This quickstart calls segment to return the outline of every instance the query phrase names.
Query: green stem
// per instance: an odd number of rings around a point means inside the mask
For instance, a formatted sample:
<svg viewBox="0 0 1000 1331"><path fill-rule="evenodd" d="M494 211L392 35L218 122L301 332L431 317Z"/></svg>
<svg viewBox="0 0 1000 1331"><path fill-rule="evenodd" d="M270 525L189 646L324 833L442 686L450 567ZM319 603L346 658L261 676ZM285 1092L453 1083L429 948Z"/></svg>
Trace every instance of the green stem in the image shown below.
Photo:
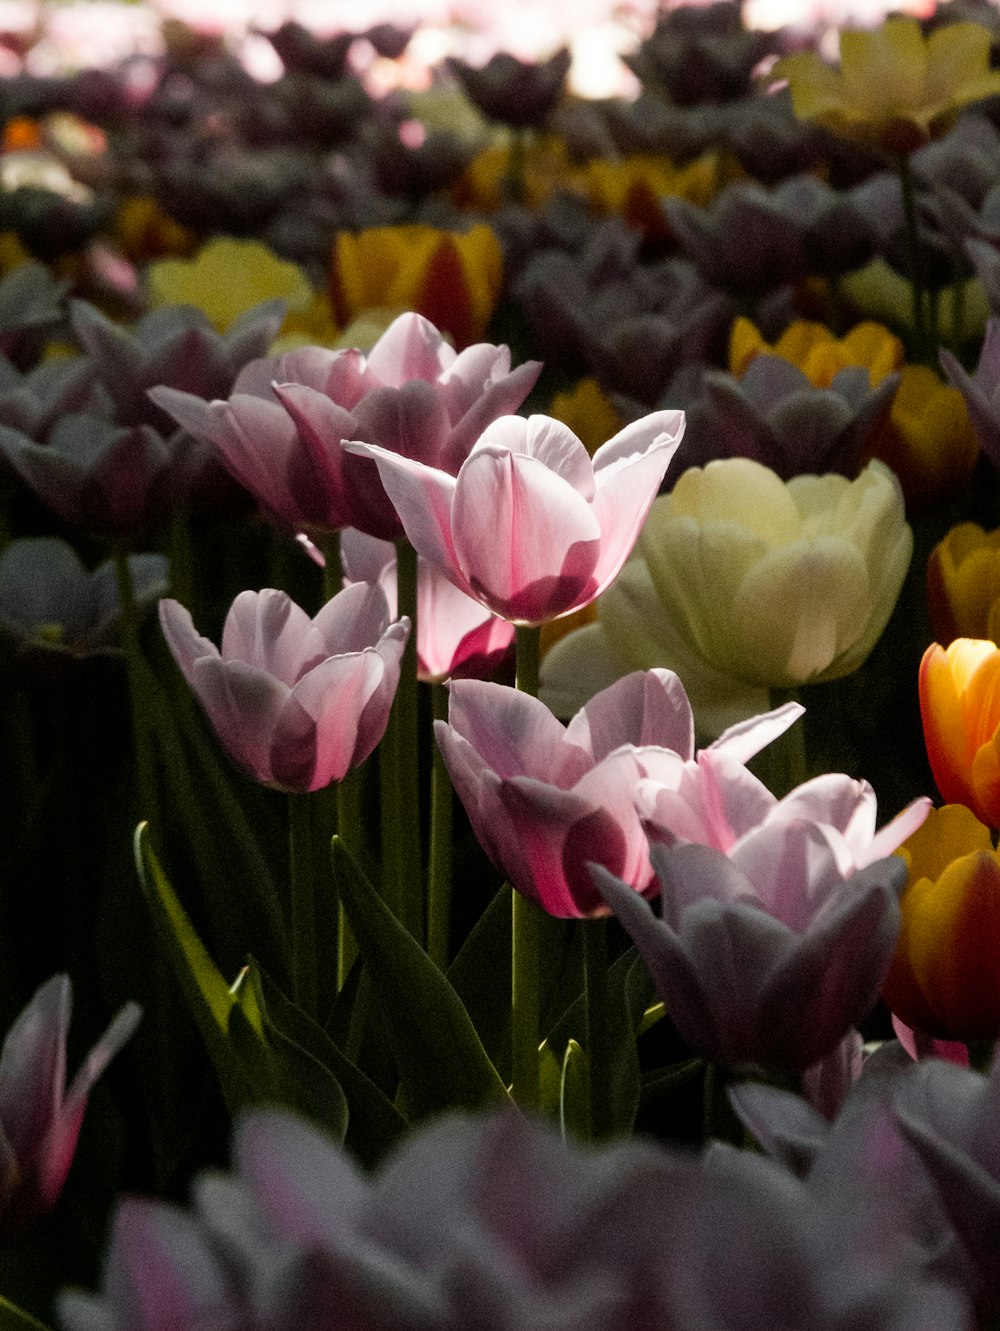
<svg viewBox="0 0 1000 1331"><path fill-rule="evenodd" d="M182 503L173 507L170 517L169 536L170 595L181 602L190 612L195 623L200 621L199 608L196 599L197 586L194 571L194 557L189 514Z"/></svg>
<svg viewBox="0 0 1000 1331"><path fill-rule="evenodd" d="M147 821L155 843L162 834L156 776L154 747L150 719L153 712L146 690L147 677L139 636L139 620L131 571L126 554L120 549L116 549L113 556L121 613L121 628L138 776L141 817Z"/></svg>
<svg viewBox="0 0 1000 1331"><path fill-rule="evenodd" d="M537 698L539 685L540 641L540 626L515 625L516 641L516 688Z"/></svg>
<svg viewBox="0 0 1000 1331"><path fill-rule="evenodd" d="M428 877L428 951L432 960L444 971L448 961L450 912L452 888L452 787L449 775L440 752L435 743L432 755L430 830ZM447 720L449 695L446 687L440 683L431 685L432 711L435 720Z"/></svg>
<svg viewBox="0 0 1000 1331"><path fill-rule="evenodd" d="M584 993L591 1132L594 1140L601 1140L611 1135L612 1126L610 1073L611 1053L607 1016L608 1006L608 976L607 923L605 919L581 919L579 923L583 947L584 967Z"/></svg>
<svg viewBox="0 0 1000 1331"><path fill-rule="evenodd" d="M900 154L897 158L897 166L901 185L907 243L909 253L911 278L913 319L915 335L915 359L926 363L930 352L925 307L925 294L923 278L923 258L920 244L916 210L914 184L908 155Z"/></svg>
<svg viewBox="0 0 1000 1331"><path fill-rule="evenodd" d="M417 556L411 545L402 539L397 545L397 614L409 617L411 628L401 665L400 677L394 705L397 720L396 749L397 815L398 819L401 920L416 939L423 944L425 911L420 812L417 655Z"/></svg>
<svg viewBox="0 0 1000 1331"><path fill-rule="evenodd" d="M323 596L324 602L328 602L343 589L343 573L340 548L341 538L339 531L334 531L324 537L322 543L322 552L324 556L323 587Z"/></svg>
<svg viewBox="0 0 1000 1331"><path fill-rule="evenodd" d="M363 840L361 791L363 780L362 772L356 770L348 773L336 787L338 832L351 854L356 856ZM342 989L357 953L356 942L350 929L342 903L338 903L338 937L337 992Z"/></svg>
<svg viewBox="0 0 1000 1331"><path fill-rule="evenodd" d="M537 1109L539 1094L539 1075L538 1052L540 1041L539 997L540 983L540 910L530 901L515 890L512 897L512 1097L523 1110Z"/></svg>
<svg viewBox="0 0 1000 1331"><path fill-rule="evenodd" d="M539 1091L538 1051L540 1040L540 939L541 917L539 908L515 890L512 901L512 1093L516 1103L528 1111L537 1108ZM516 684L519 689L536 697L538 689L540 628L518 625L516 629Z"/></svg>
<svg viewBox="0 0 1000 1331"><path fill-rule="evenodd" d="M753 758L753 771L779 799L808 779L808 770L804 716L800 716L785 732ZM798 701L796 691L774 689L771 696L771 707L777 708L787 702Z"/></svg>
<svg viewBox="0 0 1000 1331"><path fill-rule="evenodd" d="M290 793L288 797L289 816L290 884L290 918L292 993L293 999L303 1011L315 1019L318 1007L318 991L315 940L316 921L315 884L315 862L313 852L312 797L307 793Z"/></svg>

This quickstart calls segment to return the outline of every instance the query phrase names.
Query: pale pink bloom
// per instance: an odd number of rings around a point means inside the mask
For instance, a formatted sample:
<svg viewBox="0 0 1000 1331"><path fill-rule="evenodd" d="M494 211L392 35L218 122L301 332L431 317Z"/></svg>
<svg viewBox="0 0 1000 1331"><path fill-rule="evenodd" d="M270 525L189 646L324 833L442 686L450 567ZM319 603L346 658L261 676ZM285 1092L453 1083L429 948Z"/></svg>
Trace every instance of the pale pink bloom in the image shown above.
<svg viewBox="0 0 1000 1331"><path fill-rule="evenodd" d="M418 559L417 665L419 678L431 683L454 677L488 678L509 654L514 642L514 626L493 614L479 602L467 596L424 560ZM349 528L342 535L341 551L346 581L378 582L386 595L391 614L395 616L397 603L396 556L394 546Z"/></svg>
<svg viewBox="0 0 1000 1331"><path fill-rule="evenodd" d="M534 384L542 365L532 361L511 370L509 348L478 343L457 354L429 321L410 312L396 319L366 355L358 351L307 347L280 357L255 360L241 370L228 400L207 401L164 386L151 390L151 398L194 436L210 442L234 477L253 493L272 520L295 531L320 534L352 526L379 538L395 540L402 536L401 524L371 462L343 451L341 440L362 439L455 474L489 422L518 408Z"/></svg>
<svg viewBox="0 0 1000 1331"><path fill-rule="evenodd" d="M313 620L282 591L241 592L226 617L221 651L195 631L189 612L175 600L160 601L160 621L170 649L228 753L255 780L290 793L317 790L343 778L372 752L384 734L410 626L406 618L391 623L384 593L376 586L358 583L337 594Z"/></svg>
<svg viewBox="0 0 1000 1331"><path fill-rule="evenodd" d="M580 440L563 424L547 416L503 417L487 427L455 476L442 469L357 440L344 444L350 451L376 460L383 484L398 513L408 539L420 555L441 570L459 588L505 618L525 625L546 622L589 604L614 580L633 547L685 428L683 412L661 410L631 424L598 449L592 460Z"/></svg>
<svg viewBox="0 0 1000 1331"><path fill-rule="evenodd" d="M133 1002L123 1008L87 1056L67 1090L66 1085L66 1045L72 1005L71 983L66 975L56 975L42 985L6 1035L0 1057L0 1232L8 1236L55 1205L72 1163L90 1090L103 1071L134 1031L142 1012Z"/></svg>
<svg viewBox="0 0 1000 1331"><path fill-rule="evenodd" d="M598 694L564 727L541 702L513 688L470 680L452 682L448 723L435 722L438 746L481 846L520 892L552 915L567 918L608 913L590 879L588 862L601 863L640 893L655 887L646 840L635 805L634 791L640 775L638 755L654 744L686 761L694 758L694 719L681 682L672 671L654 670L629 674ZM734 727L716 743L748 758L783 730L788 709Z"/></svg>
<svg viewBox="0 0 1000 1331"><path fill-rule="evenodd" d="M726 748L715 745L701 752L695 762L681 763L676 755L650 749L639 756L644 778L637 786L638 807L651 842L671 845L690 841L708 845L728 855L741 852L774 826L796 820L815 824L826 838L844 875L890 855L922 824L932 803L924 797L915 800L881 830L876 831L877 801L870 783L841 774L824 774L800 785L779 800Z"/></svg>

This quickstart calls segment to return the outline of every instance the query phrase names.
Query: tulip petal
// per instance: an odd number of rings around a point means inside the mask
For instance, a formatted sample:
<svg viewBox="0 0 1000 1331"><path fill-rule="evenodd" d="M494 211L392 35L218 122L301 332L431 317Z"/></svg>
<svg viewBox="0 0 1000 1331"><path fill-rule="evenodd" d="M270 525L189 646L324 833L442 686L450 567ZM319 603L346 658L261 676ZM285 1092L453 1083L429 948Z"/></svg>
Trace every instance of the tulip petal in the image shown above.
<svg viewBox="0 0 1000 1331"><path fill-rule="evenodd" d="M290 693L289 687L266 673L238 661L226 664L216 657L206 657L195 662L190 682L223 746L240 766L246 768L257 781L271 782L270 749L273 734Z"/></svg>
<svg viewBox="0 0 1000 1331"><path fill-rule="evenodd" d="M622 745L655 745L674 751L686 760L694 757L694 720L687 694L678 676L672 671L658 670L632 672L595 696L571 721L566 732L566 740L587 749L597 762Z"/></svg>
<svg viewBox="0 0 1000 1331"><path fill-rule="evenodd" d="M290 687L307 671L328 655L321 635L315 631L308 615L283 592L275 589L265 589L258 593L246 591L239 594L229 610L223 629L221 655L223 662L238 661L271 675Z"/></svg>
<svg viewBox="0 0 1000 1331"><path fill-rule="evenodd" d="M480 443L463 466L457 482L452 509L452 536L460 573L475 596L503 617L527 623L543 622L580 605L593 585L592 575L600 553L601 532L591 506L570 484L535 458Z"/></svg>

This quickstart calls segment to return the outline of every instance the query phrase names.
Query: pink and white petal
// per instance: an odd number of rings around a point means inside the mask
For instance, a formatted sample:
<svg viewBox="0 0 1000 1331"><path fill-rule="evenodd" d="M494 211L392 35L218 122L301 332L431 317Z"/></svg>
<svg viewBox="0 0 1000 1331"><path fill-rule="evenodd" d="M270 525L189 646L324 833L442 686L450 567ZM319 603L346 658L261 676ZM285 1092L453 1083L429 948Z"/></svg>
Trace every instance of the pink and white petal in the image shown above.
<svg viewBox="0 0 1000 1331"><path fill-rule="evenodd" d="M388 387L399 387L411 380L418 379L433 383L455 362L456 354L432 323L422 316L409 312L398 316L373 346L367 357L368 368Z"/></svg>
<svg viewBox="0 0 1000 1331"><path fill-rule="evenodd" d="M511 355L508 347L478 342L463 349L448 368L440 374L437 385L448 410L449 417L453 424L461 420L488 388L510 374Z"/></svg>
<svg viewBox="0 0 1000 1331"><path fill-rule="evenodd" d="M592 884L586 865L592 861L614 870L625 858L625 837L614 818L572 792L561 790L545 783L522 777L502 782L497 796L508 817L500 847L501 862L515 888L556 918L576 918L608 914L603 901Z"/></svg>
<svg viewBox="0 0 1000 1331"><path fill-rule="evenodd" d="M40 1149L58 1114L65 1088L66 1042L72 1007L72 992L68 975L57 975L44 982L18 1016L5 1037L0 1062L0 1117L5 1135L23 1172L26 1164L37 1159Z"/></svg>
<svg viewBox="0 0 1000 1331"><path fill-rule="evenodd" d="M800 819L828 824L844 835L850 845L860 850L869 845L875 832L876 800L874 791L867 782L855 780L845 774L829 773L812 779L793 789L774 807L772 815L775 819Z"/></svg>
<svg viewBox="0 0 1000 1331"><path fill-rule="evenodd" d="M456 484L451 513L452 540L461 575L478 599L506 618L527 623L542 623L584 602L584 590L593 584L593 570L601 552L600 529L589 504L566 481L533 458L491 448L477 448L463 466Z"/></svg>
<svg viewBox="0 0 1000 1331"><path fill-rule="evenodd" d="M384 663L374 648L356 654L328 658L303 677L295 687L281 715L272 746L273 769L278 780L290 775L297 767L295 748L299 736L308 734L310 725L315 734L315 766L307 789L316 790L342 779L350 768L358 738L358 727L366 705L378 688L384 672Z"/></svg>
<svg viewBox="0 0 1000 1331"><path fill-rule="evenodd" d="M740 839L762 823L774 809L776 799L766 786L742 765L727 757L711 751L704 751L698 758L695 780L700 797L706 843L728 854Z"/></svg>
<svg viewBox="0 0 1000 1331"><path fill-rule="evenodd" d="M437 567L459 586L470 592L460 568L452 537L452 507L456 486L454 477L410 459L399 457L378 446L355 440L345 442L343 446L348 452L375 461L384 488L399 517L407 537L419 555Z"/></svg>
<svg viewBox="0 0 1000 1331"><path fill-rule="evenodd" d="M932 801L927 797L919 797L908 805L893 819L875 834L869 846L859 852L856 861L859 867L865 867L895 852L925 821L932 807Z"/></svg>
<svg viewBox="0 0 1000 1331"><path fill-rule="evenodd" d="M489 383L459 419L454 416L450 402L446 399L451 419L455 421L442 454L439 465L452 474L456 474L476 443L492 423L517 411L534 386L542 368L542 362L530 361L503 375L497 382Z"/></svg>
<svg viewBox="0 0 1000 1331"><path fill-rule="evenodd" d="M728 727L709 747L714 751L722 753L738 762L744 763L786 731L804 713L805 708L797 702L789 702L778 708L766 713L746 719Z"/></svg>
<svg viewBox="0 0 1000 1331"><path fill-rule="evenodd" d="M268 785L272 780L270 750L273 733L290 694L289 687L265 672L239 662L224 663L218 658L204 658L195 664L191 683L220 741L233 760L259 781Z"/></svg>
<svg viewBox="0 0 1000 1331"><path fill-rule="evenodd" d="M595 457L596 492L592 507L601 531L601 552L594 571L595 586L590 599L606 589L618 574L634 547L654 501L666 471L679 443L679 438L661 434L650 445L646 452L620 458L598 470Z"/></svg>
<svg viewBox="0 0 1000 1331"><path fill-rule="evenodd" d="M267 588L259 592L245 591L239 594L228 612L223 630L221 656L224 662L239 661L270 674L291 688L304 672L328 655L322 636L314 627L308 615L281 590Z"/></svg>
<svg viewBox="0 0 1000 1331"><path fill-rule="evenodd" d="M672 670L656 669L630 673L593 697L568 725L567 739L588 749L597 762L624 743L639 746L659 746L677 752L686 760L694 755L694 720L688 697L679 678Z"/></svg>
<svg viewBox="0 0 1000 1331"><path fill-rule="evenodd" d="M402 658L411 628L409 619L405 616L388 626L374 650L382 661L382 673L378 686L365 707L358 724L358 733L352 760L352 768L359 766L372 752L385 734L391 708L399 682Z"/></svg>
<svg viewBox="0 0 1000 1331"><path fill-rule="evenodd" d="M514 625L497 617L486 607L466 594L425 561L419 565L418 598L418 657L421 678L439 680L448 677L467 663L472 667L471 673L480 674L475 668L480 661L484 669L504 654L514 639Z"/></svg>
<svg viewBox="0 0 1000 1331"><path fill-rule="evenodd" d="M542 702L521 691L504 685L478 680L455 680L449 688L449 724L471 744L487 766L504 779L522 775L568 788L579 780L592 764L588 753L567 743L565 729Z"/></svg>
<svg viewBox="0 0 1000 1331"><path fill-rule="evenodd" d="M500 857L500 828L507 816L500 805L498 795L501 780L487 765L472 745L452 726L437 719L434 723L435 739L456 792L468 816L477 840L497 868L502 868Z"/></svg>
<svg viewBox="0 0 1000 1331"><path fill-rule="evenodd" d="M133 1001L123 1007L91 1050L75 1075L65 1099L45 1141L37 1177L37 1187L44 1206L52 1206L60 1193L71 1165L90 1091L110 1062L132 1036L142 1016L142 1009Z"/></svg>
<svg viewBox="0 0 1000 1331"><path fill-rule="evenodd" d="M752 884L764 909L798 933L804 933L824 905L842 889L845 873L850 871L850 864L845 865L833 842L836 836L821 825L799 821L767 823L751 831L731 849L730 858Z"/></svg>
<svg viewBox="0 0 1000 1331"><path fill-rule="evenodd" d="M341 534L340 550L345 582L379 582L386 595L390 616L395 615L396 601L396 552L392 542L376 538L353 527L348 527Z"/></svg>
<svg viewBox="0 0 1000 1331"><path fill-rule="evenodd" d="M166 598L159 601L159 617L163 635L178 666L190 685L195 662L204 657L218 658L219 652L214 644L197 633L189 611L176 600Z"/></svg>
<svg viewBox="0 0 1000 1331"><path fill-rule="evenodd" d="M583 444L570 428L554 418L542 415L531 415L527 422L527 450L529 454L565 480L588 502L592 502L596 493L596 485L592 460Z"/></svg>
<svg viewBox="0 0 1000 1331"><path fill-rule="evenodd" d="M343 494L346 484L344 473L344 455L339 446L341 439L353 437L358 431L352 414L314 388L298 383L276 383L273 387L276 396L297 430L302 453L309 463L317 485L325 496L332 513L342 516L342 520L329 522L331 529L349 524L350 503Z"/></svg>
<svg viewBox="0 0 1000 1331"><path fill-rule="evenodd" d="M355 582L340 591L326 603L312 621L313 628L320 636L324 645L324 657L358 652L377 645L389 624L389 612L385 593L376 582Z"/></svg>
<svg viewBox="0 0 1000 1331"><path fill-rule="evenodd" d="M686 420L683 412L675 410L665 410L651 413L629 424L596 450L593 457L594 472L597 477L608 468L613 469L632 456L646 453L664 436L675 445L681 441L685 430Z"/></svg>
<svg viewBox="0 0 1000 1331"><path fill-rule="evenodd" d="M361 437L372 441L400 456L417 460L429 466L437 466L451 430L444 404L433 386L418 379L397 388L378 388L367 395L354 410L355 429L349 437Z"/></svg>

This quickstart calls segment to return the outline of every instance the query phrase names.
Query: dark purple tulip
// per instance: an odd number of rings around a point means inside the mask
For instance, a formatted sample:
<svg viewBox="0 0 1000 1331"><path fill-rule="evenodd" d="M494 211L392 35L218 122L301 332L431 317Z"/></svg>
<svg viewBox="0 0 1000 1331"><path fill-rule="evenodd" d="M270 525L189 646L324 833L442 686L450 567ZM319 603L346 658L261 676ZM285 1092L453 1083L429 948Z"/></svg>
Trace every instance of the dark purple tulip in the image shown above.
<svg viewBox="0 0 1000 1331"><path fill-rule="evenodd" d="M456 58L449 59L448 67L461 84L467 96L487 118L517 128L540 126L559 100L571 62L570 51L564 47L547 61L524 62L509 54L501 52L494 55L483 68L475 68Z"/></svg>
<svg viewBox="0 0 1000 1331"><path fill-rule="evenodd" d="M913 1145L934 1182L942 1206L960 1238L974 1270L980 1311L987 1318L994 1318L1000 1310L1000 1144L996 1130L1000 1088L1000 1061L995 1057L988 1077L949 1062L930 1058L914 1066L906 1098L897 1103L896 1114L905 1138Z"/></svg>
<svg viewBox="0 0 1000 1331"><path fill-rule="evenodd" d="M752 1331L785 1328L814 1331L969 1331L968 1309L960 1292L928 1277L890 1241L868 1245L850 1223L874 1215L873 1208L844 1216L824 1189L810 1187L762 1156L715 1148L702 1163L669 1154L654 1144L631 1142L585 1151L513 1113L481 1118L448 1116L415 1130L372 1178L361 1173L342 1151L304 1122L277 1112L246 1115L236 1130L236 1173L203 1175L196 1185L197 1212L132 1200L122 1203L114 1223L102 1294L63 1293L57 1306L64 1331L448 1331Z"/></svg>
<svg viewBox="0 0 1000 1331"><path fill-rule="evenodd" d="M61 660L117 653L120 606L115 569L109 561L89 573L73 548L52 536L14 540L0 555L0 654L20 666L41 668ZM168 563L162 555L147 554L128 556L136 603L141 611L166 594L168 586Z"/></svg>
<svg viewBox="0 0 1000 1331"><path fill-rule="evenodd" d="M949 382L963 394L977 439L982 450L996 468L1000 469L1000 318L994 316L988 322L978 364L971 376L948 349L941 349L939 355L940 363ZM1000 310L1000 255L997 255L996 274L997 279L995 308Z"/></svg>
<svg viewBox="0 0 1000 1331"><path fill-rule="evenodd" d="M685 458L687 466L702 466L717 457L748 457L763 464L787 480L796 475L838 473L852 479L857 475L869 443L888 416L900 376L890 375L875 389L871 388L867 369L850 367L837 373L829 389L815 388L797 367L778 357L757 356L741 379L717 371L705 373L702 398L688 408L688 429L685 440Z"/></svg>
<svg viewBox="0 0 1000 1331"><path fill-rule="evenodd" d="M776 34L744 29L739 5L724 0L687 10L676 9L666 12L635 54L624 58L645 85L664 88L673 104L684 106L741 99L749 94L752 71L765 55L778 49L780 40Z"/></svg>
<svg viewBox="0 0 1000 1331"><path fill-rule="evenodd" d="M0 427L0 446L11 466L48 509L79 530L113 540L132 538L162 516L159 500L171 455L164 438L148 425L122 428L94 412L69 413L58 421L44 446L37 444L18 432Z"/></svg>
<svg viewBox="0 0 1000 1331"><path fill-rule="evenodd" d="M758 296L802 276L806 270L806 255L799 224L790 218L770 192L753 183L737 182L724 188L707 210L678 198L666 198L661 205L684 253L694 262L706 281L744 296Z"/></svg>
<svg viewBox="0 0 1000 1331"><path fill-rule="evenodd" d="M158 384L210 399L227 396L242 366L265 355L282 323L286 308L281 300L269 300L243 313L223 335L218 332L202 311L191 306L171 305L148 313L130 330L104 316L97 308L85 301L71 301L71 319L74 332L92 358L99 378L113 403L116 423L128 426L149 425L166 434L174 429L174 421L148 398L148 390Z"/></svg>
<svg viewBox="0 0 1000 1331"><path fill-rule="evenodd" d="M662 917L658 919L645 899L607 871L593 866L594 885L631 935L676 1026L693 1051L728 1068L800 1074L830 1051L874 1006L894 951L899 927L897 892L904 875L902 861L889 857L844 879L832 848L817 825L791 822L772 829L743 856L737 847L729 857L706 846L653 847L651 857L661 888Z"/></svg>

